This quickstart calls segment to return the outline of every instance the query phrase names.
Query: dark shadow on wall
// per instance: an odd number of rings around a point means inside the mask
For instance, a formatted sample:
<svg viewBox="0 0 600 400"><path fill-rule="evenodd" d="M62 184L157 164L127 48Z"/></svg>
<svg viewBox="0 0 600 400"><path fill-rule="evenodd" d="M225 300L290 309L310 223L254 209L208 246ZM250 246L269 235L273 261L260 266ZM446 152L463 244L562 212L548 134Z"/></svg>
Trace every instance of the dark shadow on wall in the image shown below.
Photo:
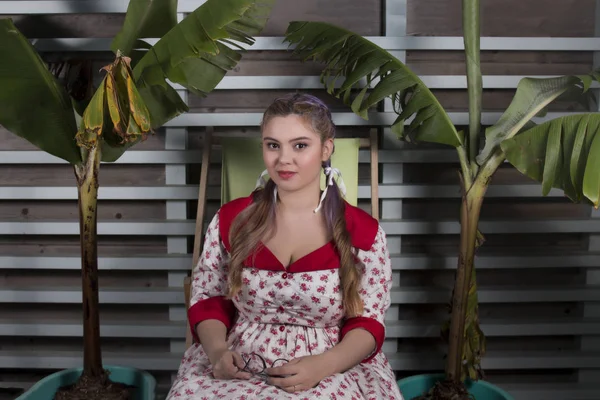
<svg viewBox="0 0 600 400"><path fill-rule="evenodd" d="M24 393L24 389L20 388L0 388L0 400L13 400L17 398L19 396Z"/></svg>
<svg viewBox="0 0 600 400"><path fill-rule="evenodd" d="M53 75L58 79L68 92L77 102L81 111L92 95L95 89L93 80L94 76L92 66L93 59L99 56L84 52L41 52L40 55ZM32 15L2 16L12 18L15 25L23 35L29 39L62 38L82 37L81 27L85 24L85 19L89 15L56 14L58 15ZM87 30L91 29L88 22ZM90 11L89 7L85 10Z"/></svg>
<svg viewBox="0 0 600 400"><path fill-rule="evenodd" d="M63 23L63 16L57 15L20 15L18 16L10 16L17 28L28 38L53 38L58 37L63 38L76 36L74 30L70 24Z"/></svg>

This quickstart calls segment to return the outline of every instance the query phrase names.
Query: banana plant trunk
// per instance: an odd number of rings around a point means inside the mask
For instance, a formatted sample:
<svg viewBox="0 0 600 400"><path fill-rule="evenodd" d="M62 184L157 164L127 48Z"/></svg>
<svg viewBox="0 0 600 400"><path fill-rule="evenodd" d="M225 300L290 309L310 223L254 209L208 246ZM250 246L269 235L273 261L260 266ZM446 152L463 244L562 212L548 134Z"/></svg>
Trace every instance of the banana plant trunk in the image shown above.
<svg viewBox="0 0 600 400"><path fill-rule="evenodd" d="M79 212L82 271L83 338L84 342L84 365L83 376L99 378L104 374L102 364L99 325L100 327L99 314L98 272L97 225L97 208L98 176L101 156L100 145L96 143L89 151L84 163L75 166L75 174L77 179Z"/></svg>
<svg viewBox="0 0 600 400"><path fill-rule="evenodd" d="M457 383L462 382L463 360L465 333L465 325L468 307L468 297L474 270L474 257L476 248L478 229L478 223L482 204L487 187L487 183L482 183L478 180L468 189L463 191L460 216L461 229L460 236L460 251L459 255L452 300L452 310L449 334L449 344L446 371L447 378Z"/></svg>

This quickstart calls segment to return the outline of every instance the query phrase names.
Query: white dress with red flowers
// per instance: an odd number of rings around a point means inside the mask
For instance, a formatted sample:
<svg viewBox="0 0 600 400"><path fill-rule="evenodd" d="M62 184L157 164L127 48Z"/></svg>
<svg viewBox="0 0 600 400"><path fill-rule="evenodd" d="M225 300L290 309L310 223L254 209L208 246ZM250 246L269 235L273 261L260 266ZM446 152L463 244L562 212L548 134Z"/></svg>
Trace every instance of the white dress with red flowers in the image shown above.
<svg viewBox="0 0 600 400"><path fill-rule="evenodd" d="M338 271L339 258L332 242L295 261L286 269L266 246L247 259L243 273L243 290L232 300L225 299L229 244L228 234L232 221L238 213L250 204L251 197L231 201L222 206L209 225L202 254L194 273L190 306L188 313L191 327L206 319L220 319L228 328L227 342L230 348L242 354L259 353L271 365L273 361L323 353L337 344L349 330L362 327L374 335L377 345L376 350L359 364L344 373L336 374L325 379L315 388L291 394L266 383L260 376L254 376L249 380L219 380L213 378L211 365L194 332L194 342L184 354L176 379L166 399L229 399L233 400L256 399L337 399L402 400L392 369L381 349L385 335L384 316L389 306L392 275L385 234L376 220L363 211L350 205L346 204L346 219L353 245L358 251L358 260L363 272L360 294L364 303L364 313L361 317L344 318Z"/></svg>

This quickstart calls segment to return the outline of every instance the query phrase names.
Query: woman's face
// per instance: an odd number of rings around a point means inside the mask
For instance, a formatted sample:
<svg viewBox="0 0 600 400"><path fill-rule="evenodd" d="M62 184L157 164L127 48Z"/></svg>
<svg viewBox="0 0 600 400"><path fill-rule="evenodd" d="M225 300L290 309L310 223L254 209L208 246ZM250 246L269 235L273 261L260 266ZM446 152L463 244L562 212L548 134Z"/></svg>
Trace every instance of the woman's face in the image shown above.
<svg viewBox="0 0 600 400"><path fill-rule="evenodd" d="M333 141L329 139L322 143L320 136L311 129L310 125L297 115L289 115L284 117L273 117L264 128L262 133L263 147L263 157L265 165L270 177L277 185L279 190L288 191L295 191L306 187L312 184L318 186L323 162L329 159L333 146Z"/></svg>

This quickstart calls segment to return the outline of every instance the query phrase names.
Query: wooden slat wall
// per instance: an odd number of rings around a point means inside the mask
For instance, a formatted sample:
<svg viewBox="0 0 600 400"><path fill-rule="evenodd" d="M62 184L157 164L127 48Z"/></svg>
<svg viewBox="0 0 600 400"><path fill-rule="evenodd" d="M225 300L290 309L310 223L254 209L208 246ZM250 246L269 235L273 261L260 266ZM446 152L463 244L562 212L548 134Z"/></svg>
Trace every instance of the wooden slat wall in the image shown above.
<svg viewBox="0 0 600 400"><path fill-rule="evenodd" d="M484 232L487 241L481 251L478 278L482 291L481 320L488 337L488 379L514 389L518 399L549 399L547 391L535 391L536 385L560 384L563 389L590 376L585 373L600 367L600 357L581 344L600 335L600 324L589 316L590 304L579 301L584 295L560 294L575 287L590 290L589 275L600 259L590 252L589 234L573 229L562 232L552 228L542 233L521 233L519 228L507 233ZM431 294L451 287L458 241L457 234L388 234L394 261L396 287L401 293L419 289L431 300L411 300L391 306L385 350L398 368L398 377L443 368L443 348L436 331L445 316L445 298ZM417 152L437 146L407 146L386 135L382 137L382 154L396 154L381 165L380 191L389 190L396 195L382 195L382 221L393 230L403 221L456 222L458 215L457 165L426 156L415 157L416 162L402 163L401 152ZM79 305L57 302L37 303L0 300L0 387L25 386L62 365L29 366L3 358L3 352L32 355L36 351L78 351L82 341L77 329L81 316ZM113 354L128 350L142 357L154 356L157 362L130 360L155 374L164 392L176 367L184 337L182 289L179 304L102 304L104 352ZM595 0L552 2L537 0L491 0L482 2L483 36L542 37L594 37ZM1 257L11 255L34 257L77 257L80 249L77 235L26 235L0 234L0 290L39 287L47 289L79 288L79 272L75 266L59 265L46 269L9 265ZM571 204L559 196L540 198L541 189L510 167L504 167L496 174L482 213L483 222L505 221L590 220L592 211L586 206ZM309 19L333 22L367 36L385 36L386 0L280 0L262 36L282 36L290 20ZM545 75L586 73L594 66L592 52L509 51L483 51L482 60L483 75ZM111 38L123 23L123 14L89 13L57 15L11 15L29 38ZM161 267L144 270L134 259L117 261L101 270L101 288L123 288L141 293L163 289L166 294L180 290L178 277L190 268L191 250L188 236L188 254L169 256ZM460 0L410 0L406 1L406 34L414 36L460 36ZM0 222L77 221L76 198L56 200L0 198ZM274 97L290 90L247 89L243 90L217 90L204 99L189 95L191 113L262 112ZM284 51L250 51L228 76L317 76L320 66L294 60ZM75 187L72 168L61 164L8 164L0 161L0 187L27 186ZM101 166L101 197L103 187L168 186L166 166L158 163L136 164L121 163ZM100 257L166 256L171 247L165 235L104 235L100 237ZM166 200L118 200L100 200L100 222L166 221L170 205ZM406 51L406 63L420 75L464 75L464 57L461 51ZM442 104L452 111L467 112L467 91L458 89L434 89ZM502 111L509 104L515 89L485 89L484 111ZM0 151L29 151L37 149L0 127ZM132 151L167 149L167 131L162 129ZM64 331L52 335L34 328L15 335L8 327L34 326L55 321ZM530 289L556 293L556 299L513 299L515 291ZM519 188L515 193L523 193L531 183L537 188L534 196L503 197L493 190L504 185ZM203 127L189 127L187 150L201 150ZM215 127L217 134L258 135L258 127L222 127ZM198 185L200 161L186 164L185 181L188 186ZM349 110L320 89L310 89L339 113ZM146 324L156 328L142 337L125 333L123 327ZM340 135L367 135L369 126L339 126ZM211 193L218 193L220 167L217 159L210 171ZM564 102L552 105L552 112L580 110L577 105ZM360 185L369 185L368 158L361 163ZM110 53L84 53L100 65L110 60ZM542 255L564 254L564 261L543 265ZM206 219L212 218L220 200L211 194ZM193 222L197 202L187 199L187 220ZM405 186L425 188L425 195L406 196ZM402 6L403 1L387 0L387 7ZM448 195L438 195L447 186L457 189ZM365 195L359 204L368 210L369 202ZM506 256L517 256L519 262L513 266ZM507 290L501 295L491 289ZM569 399L557 393L553 398Z"/></svg>

